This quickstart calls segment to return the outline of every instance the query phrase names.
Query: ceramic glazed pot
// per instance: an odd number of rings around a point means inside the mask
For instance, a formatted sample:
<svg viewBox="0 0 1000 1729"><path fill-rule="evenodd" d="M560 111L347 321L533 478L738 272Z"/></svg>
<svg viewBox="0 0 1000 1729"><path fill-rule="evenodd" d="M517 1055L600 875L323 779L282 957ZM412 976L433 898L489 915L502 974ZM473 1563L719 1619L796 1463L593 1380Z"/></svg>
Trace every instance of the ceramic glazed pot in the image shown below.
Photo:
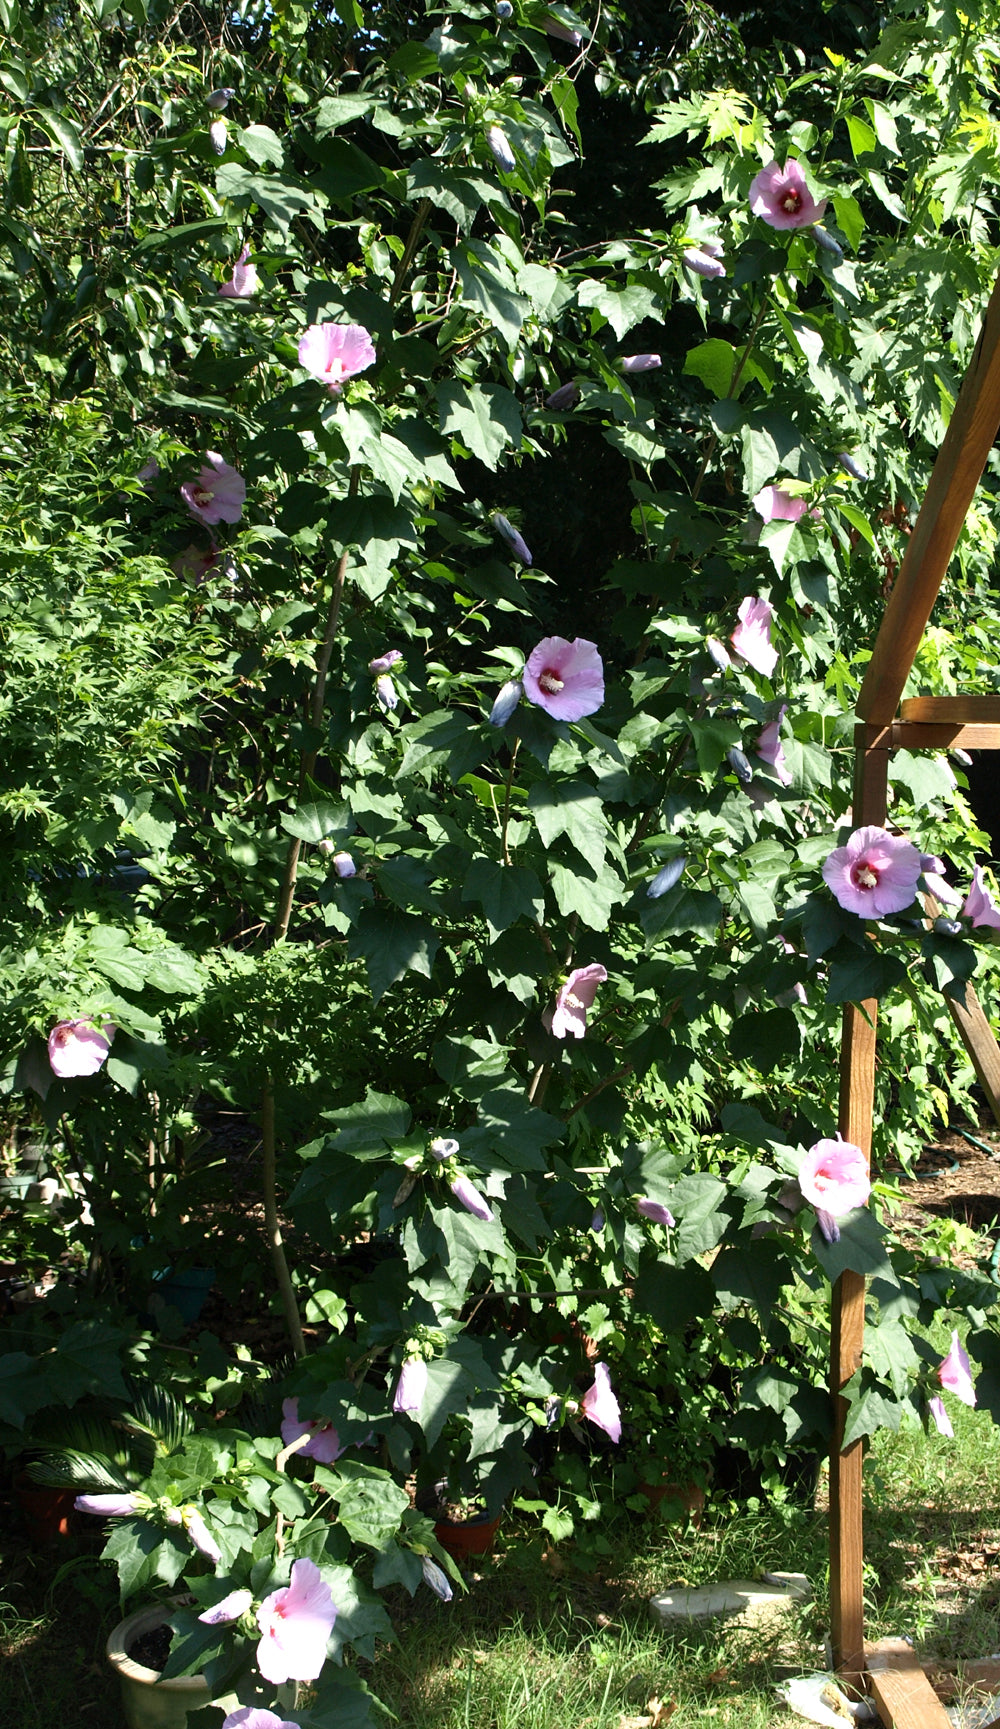
<svg viewBox="0 0 1000 1729"><path fill-rule="evenodd" d="M231 1693L212 1701L208 1684L202 1675L163 1679L159 1671L148 1668L129 1657L128 1648L136 1639L162 1625L169 1614L169 1607L159 1603L137 1611L120 1623L109 1636L106 1648L108 1660L119 1676L124 1716L128 1729L186 1729L188 1713L213 1703L226 1712L235 1710L239 1703L237 1696Z"/></svg>

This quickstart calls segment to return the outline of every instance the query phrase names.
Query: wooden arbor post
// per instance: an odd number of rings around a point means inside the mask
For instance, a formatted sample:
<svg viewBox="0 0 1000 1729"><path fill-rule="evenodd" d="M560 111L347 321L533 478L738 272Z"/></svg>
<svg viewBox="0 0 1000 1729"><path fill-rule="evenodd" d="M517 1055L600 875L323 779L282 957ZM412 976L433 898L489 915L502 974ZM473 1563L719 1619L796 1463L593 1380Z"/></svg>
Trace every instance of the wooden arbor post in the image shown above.
<svg viewBox="0 0 1000 1729"><path fill-rule="evenodd" d="M989 303L976 349L964 380L879 631L857 704L853 826L885 824L889 755L896 748L1000 748L1000 697L916 698L897 707L963 523L1000 425L1000 280ZM837 1404L830 1467L831 1624L835 1666L849 1680L858 1681L865 1668L863 1587L862 1443L842 1448L848 1405L841 1391L860 1366L863 1342L865 1286L863 1276L847 1271L839 1277L834 1288L831 1350L831 1391ZM841 1050L839 1132L870 1156L875 1073L876 1001L845 1007ZM1000 1100L1000 1051L969 989L964 1019L952 1009L974 1063L996 1111Z"/></svg>

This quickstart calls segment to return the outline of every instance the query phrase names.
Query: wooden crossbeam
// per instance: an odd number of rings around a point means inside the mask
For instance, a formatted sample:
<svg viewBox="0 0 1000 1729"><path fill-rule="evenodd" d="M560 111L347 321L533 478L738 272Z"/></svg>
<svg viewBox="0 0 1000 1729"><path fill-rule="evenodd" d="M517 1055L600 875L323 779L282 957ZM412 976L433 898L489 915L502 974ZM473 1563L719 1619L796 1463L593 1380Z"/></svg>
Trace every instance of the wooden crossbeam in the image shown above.
<svg viewBox="0 0 1000 1729"><path fill-rule="evenodd" d="M935 1693L912 1646L900 1639L887 1639L867 1647L866 1654L869 1683L882 1723L889 1729L952 1729L948 1714Z"/></svg>
<svg viewBox="0 0 1000 1729"><path fill-rule="evenodd" d="M901 568L895 580L858 699L857 712L862 719L885 723L893 718L966 515L1000 425L1000 279L989 301L976 349L955 404Z"/></svg>
<svg viewBox="0 0 1000 1729"><path fill-rule="evenodd" d="M902 722L923 722L977 724L1000 726L1000 694L959 694L946 696L918 696L905 699L900 703L899 717Z"/></svg>

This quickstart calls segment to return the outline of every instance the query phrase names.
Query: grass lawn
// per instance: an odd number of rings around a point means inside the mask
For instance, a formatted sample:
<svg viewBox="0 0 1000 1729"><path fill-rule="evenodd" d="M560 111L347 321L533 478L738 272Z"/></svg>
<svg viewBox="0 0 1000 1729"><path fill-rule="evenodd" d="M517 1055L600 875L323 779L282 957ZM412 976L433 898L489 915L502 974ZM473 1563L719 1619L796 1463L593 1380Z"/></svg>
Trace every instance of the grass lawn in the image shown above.
<svg viewBox="0 0 1000 1729"><path fill-rule="evenodd" d="M826 1530L822 1483L816 1511L710 1505L702 1530L684 1530L623 1518L602 1529L612 1552L595 1557L570 1543L553 1549L528 1522L507 1525L495 1558L477 1564L468 1593L445 1606L423 1588L413 1602L402 1593L393 1606L400 1640L369 1667L369 1680L405 1729L658 1729L650 1699L672 1706L675 1729L703 1720L750 1729L792 1721L774 1698L774 1683L783 1675L823 1668L826 1627ZM1000 1435L985 1414L952 1408L956 1440L914 1434L879 1436L867 1461L866 1580L869 1636L911 1634L925 1654L977 1657L1000 1651ZM0 1694L0 1729L50 1729L56 1722L119 1729L117 1694L103 1663L103 1639L118 1617L110 1572L97 1559L97 1534L33 1553L8 1515L0 1596L0 1650L5 1678ZM804 1571L816 1586L817 1602L767 1630L713 1624L666 1635L652 1626L646 1602L652 1591L684 1583L693 1585L775 1569Z"/></svg>

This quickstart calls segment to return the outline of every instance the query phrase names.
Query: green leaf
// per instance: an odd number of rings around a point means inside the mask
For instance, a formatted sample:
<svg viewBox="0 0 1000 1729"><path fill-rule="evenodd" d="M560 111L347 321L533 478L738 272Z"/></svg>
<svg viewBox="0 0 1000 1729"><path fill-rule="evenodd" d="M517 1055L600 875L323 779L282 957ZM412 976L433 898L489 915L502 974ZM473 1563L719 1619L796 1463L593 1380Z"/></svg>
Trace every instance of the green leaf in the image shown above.
<svg viewBox="0 0 1000 1729"><path fill-rule="evenodd" d="M830 1003L860 1002L887 995L906 975L906 967L893 957L867 947L863 950L848 949L846 944L836 952L831 960L826 1001Z"/></svg>
<svg viewBox="0 0 1000 1729"><path fill-rule="evenodd" d="M638 284L632 284L620 290L611 287L600 281L589 279L580 284L577 295L579 305L583 308L591 308L599 314L601 322L609 322L619 342L627 332L645 319L662 316L659 297L650 289Z"/></svg>
<svg viewBox="0 0 1000 1729"><path fill-rule="evenodd" d="M836 1221L841 1235L836 1243L827 1243L817 1223L812 1230L811 1247L827 1278L833 1283L842 1271L849 1270L867 1276L876 1274L897 1284L884 1244L884 1231L868 1208L858 1208Z"/></svg>
<svg viewBox="0 0 1000 1729"><path fill-rule="evenodd" d="M850 115L845 117L850 139L852 150L855 160L866 153L872 153L875 149L877 141L875 132L865 121L856 116Z"/></svg>
<svg viewBox="0 0 1000 1729"><path fill-rule="evenodd" d="M471 864L462 889L462 901L481 903L494 937L524 916L536 924L541 924L544 908L544 897L541 885L534 871L523 867L501 865L485 858L476 858Z"/></svg>
<svg viewBox="0 0 1000 1729"><path fill-rule="evenodd" d="M355 1461L343 1460L332 1470L316 1467L315 1482L328 1490L339 1506L339 1521L353 1540L372 1548L381 1549L397 1534L403 1514L410 1506L408 1493L394 1482L389 1473Z"/></svg>
<svg viewBox="0 0 1000 1729"><path fill-rule="evenodd" d="M639 915L648 943L652 944L656 938L668 933L679 931L701 932L710 937L715 937L722 915L722 903L716 895L708 891L689 889L679 886L661 898L643 903Z"/></svg>
<svg viewBox="0 0 1000 1729"><path fill-rule="evenodd" d="M458 277L461 302L484 314L489 322L504 336L508 349L514 348L519 339L523 323L530 312L530 302L516 292L509 269L497 250L480 241L468 241L450 253L450 262Z"/></svg>
<svg viewBox="0 0 1000 1729"><path fill-rule="evenodd" d="M281 823L286 832L314 846L324 838L347 834L350 817L350 806L345 802L315 801L299 805L293 813L282 814Z"/></svg>
<svg viewBox="0 0 1000 1729"><path fill-rule="evenodd" d="M733 1022L729 1037L729 1045L732 1056L738 1061L746 1061L765 1072L781 1065L798 1056L801 1044L801 1031L795 1015L788 1008L778 1008L761 1013L759 1009L746 1013Z"/></svg>
<svg viewBox="0 0 1000 1729"><path fill-rule="evenodd" d="M82 171L84 163L83 143L78 129L74 123L52 110L40 107L37 111L42 125L63 151L76 172Z"/></svg>
<svg viewBox="0 0 1000 1729"><path fill-rule="evenodd" d="M665 1261L659 1260L641 1265L635 1281L634 1300L639 1311L650 1316L667 1333L683 1333L690 1324L706 1319L711 1314L715 1305L715 1288L708 1272L696 1263L681 1267Z"/></svg>
<svg viewBox="0 0 1000 1729"><path fill-rule="evenodd" d="M598 872L604 864L607 826L603 803L589 783L578 780L566 782L539 782L532 789L528 799L528 806L533 816L544 846L548 849L564 833L584 859Z"/></svg>
<svg viewBox="0 0 1000 1729"><path fill-rule="evenodd" d="M624 887L617 875L607 867L599 874L553 860L550 865L551 886L559 909L565 918L577 914L592 930L608 929L611 913L623 898Z"/></svg>
<svg viewBox="0 0 1000 1729"><path fill-rule="evenodd" d="M280 167L284 160L284 147L278 135L267 125L255 124L248 127L237 127L237 142L259 167L270 161Z"/></svg>
<svg viewBox="0 0 1000 1729"><path fill-rule="evenodd" d="M904 1410L912 1409L908 1400L904 1403L888 1397L884 1389L871 1384L870 1374L861 1370L844 1388L844 1394L850 1402L845 1428L843 1445L845 1449L863 1436L876 1433L880 1429L898 1430Z"/></svg>
<svg viewBox="0 0 1000 1729"><path fill-rule="evenodd" d="M366 962L370 989L376 1003L407 971L414 971L429 979L439 943L432 927L426 920L394 908L377 905L364 907L352 929L348 941L348 952L351 959L363 958Z"/></svg>
<svg viewBox="0 0 1000 1729"><path fill-rule="evenodd" d="M325 97L318 104L315 123L317 136L322 137L334 132L339 126L347 125L371 112L377 99L373 96L351 95Z"/></svg>
<svg viewBox="0 0 1000 1729"><path fill-rule="evenodd" d="M833 200L837 223L844 235L852 251L857 252L865 227L864 217L860 206L855 198L849 195L835 194Z"/></svg>
<svg viewBox="0 0 1000 1729"><path fill-rule="evenodd" d="M440 429L445 435L455 438L490 469L495 471L501 456L508 447L519 447L523 434L523 427L519 406L513 393L499 385L466 385L454 380L444 380L436 388Z"/></svg>
<svg viewBox="0 0 1000 1729"><path fill-rule="evenodd" d="M744 351L719 338L712 338L689 351L684 362L683 373L697 377L717 398L730 398L732 383ZM769 376L751 356L744 361L736 391L737 397L748 382L752 380L763 383L767 388L771 382Z"/></svg>

